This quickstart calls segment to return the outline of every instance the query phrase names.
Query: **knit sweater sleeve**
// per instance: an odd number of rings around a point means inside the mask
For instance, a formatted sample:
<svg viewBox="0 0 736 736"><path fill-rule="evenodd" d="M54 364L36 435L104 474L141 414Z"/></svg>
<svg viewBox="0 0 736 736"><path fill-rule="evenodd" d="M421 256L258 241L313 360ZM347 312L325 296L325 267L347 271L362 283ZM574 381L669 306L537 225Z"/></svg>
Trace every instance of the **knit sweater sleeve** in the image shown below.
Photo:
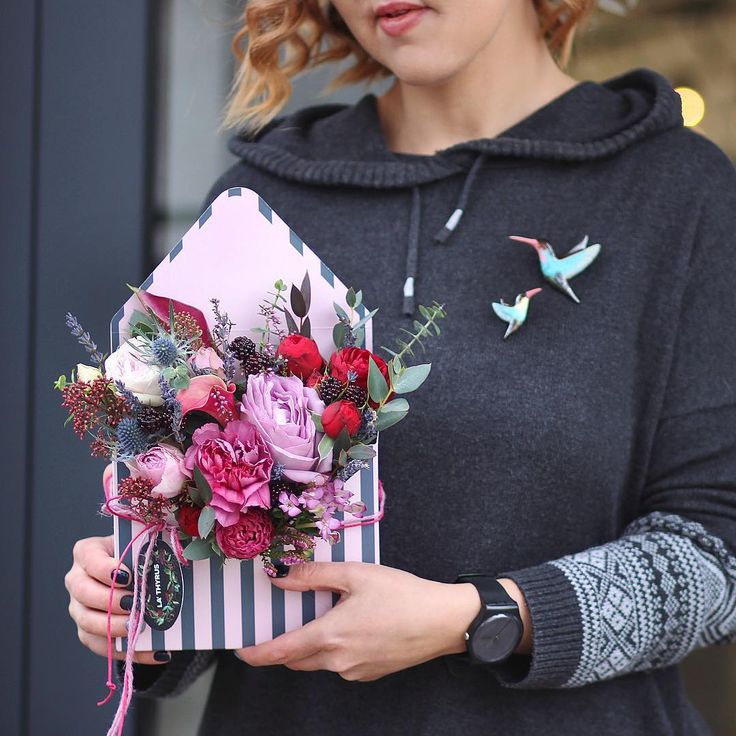
<svg viewBox="0 0 736 736"><path fill-rule="evenodd" d="M563 688L579 686L629 673L676 664L691 651L706 645L736 641L736 382L736 283L734 255L736 243L736 171L723 155L711 178L711 185L704 198L690 260L677 323L676 339L640 501L639 516L624 527L619 539L528 568L501 572L496 576L514 579L526 598L534 631L531 657L514 656L496 674L502 685L518 688Z"/></svg>

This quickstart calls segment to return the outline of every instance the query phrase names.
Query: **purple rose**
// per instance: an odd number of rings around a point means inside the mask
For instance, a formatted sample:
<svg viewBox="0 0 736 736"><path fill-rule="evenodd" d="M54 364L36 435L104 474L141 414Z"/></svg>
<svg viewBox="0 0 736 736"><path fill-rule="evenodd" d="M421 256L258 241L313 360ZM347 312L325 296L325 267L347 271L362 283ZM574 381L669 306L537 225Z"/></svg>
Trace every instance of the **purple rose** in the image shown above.
<svg viewBox="0 0 736 736"><path fill-rule="evenodd" d="M242 399L243 416L256 427L268 446L275 462L282 464L284 468L284 475L292 481L307 483L311 482L324 483L324 475L332 469L332 452L320 462L318 446L323 436L316 429L310 413L314 412L321 415L325 406L314 389L305 386L297 376L284 377L268 374L257 374L249 377L246 391Z"/></svg>
<svg viewBox="0 0 736 736"><path fill-rule="evenodd" d="M222 527L234 525L246 509L251 506L270 508L270 491L269 484L272 462L268 448L254 426L245 421L234 420L227 423L223 430L217 423L208 423L195 430L192 436L193 444L185 451L184 466L191 471L195 467L199 468L212 489L210 505L215 511L217 520Z"/></svg>

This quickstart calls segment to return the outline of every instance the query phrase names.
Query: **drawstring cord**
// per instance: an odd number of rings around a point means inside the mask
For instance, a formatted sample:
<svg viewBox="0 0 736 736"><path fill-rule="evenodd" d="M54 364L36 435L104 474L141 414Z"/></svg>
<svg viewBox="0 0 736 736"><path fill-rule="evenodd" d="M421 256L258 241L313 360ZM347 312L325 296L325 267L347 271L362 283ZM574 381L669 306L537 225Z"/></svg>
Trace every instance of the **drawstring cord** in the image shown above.
<svg viewBox="0 0 736 736"><path fill-rule="evenodd" d="M406 267L406 274L403 289L403 314L410 317L414 315L415 305L415 283L417 275L419 243L419 230L421 215L421 195L419 186L415 185L412 189L412 200L408 236ZM459 224L470 196L473 184L485 157L484 153L480 152L474 161L465 178L455 209L442 227L434 236L433 240L442 243L446 242Z"/></svg>
<svg viewBox="0 0 736 736"><path fill-rule="evenodd" d="M412 189L412 203L409 228L406 267L406 276L403 289L403 313L407 316L412 316L415 308L414 297L414 283L418 263L419 227L421 215L421 196L419 187L415 185Z"/></svg>
<svg viewBox="0 0 736 736"><path fill-rule="evenodd" d="M481 152L475 159L465 179L456 207L453 212L440 230L435 234L433 239L437 242L445 243L459 223L462 217L469 198L472 187L478 172L484 160L485 154Z"/></svg>

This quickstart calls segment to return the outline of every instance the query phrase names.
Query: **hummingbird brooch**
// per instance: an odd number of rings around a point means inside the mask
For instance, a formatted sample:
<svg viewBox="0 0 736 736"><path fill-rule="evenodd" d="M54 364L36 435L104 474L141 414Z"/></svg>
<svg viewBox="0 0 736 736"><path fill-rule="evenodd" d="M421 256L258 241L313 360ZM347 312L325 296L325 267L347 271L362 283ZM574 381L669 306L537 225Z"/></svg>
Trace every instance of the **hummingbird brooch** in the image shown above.
<svg viewBox="0 0 736 736"><path fill-rule="evenodd" d="M578 304L580 301L569 284L569 280L583 271L593 262L600 252L601 247L599 243L588 245L588 235L574 246L562 257L557 257L551 245L546 240L515 236L509 236L512 240L530 245L534 248L539 259L542 276Z"/></svg>
<svg viewBox="0 0 736 736"><path fill-rule="evenodd" d="M504 335L504 339L520 328L526 319L531 298L540 292L542 288L535 288L519 294L518 294L513 305L506 304L502 298L499 302L492 302L492 307L497 316L502 320L508 323L507 329Z"/></svg>

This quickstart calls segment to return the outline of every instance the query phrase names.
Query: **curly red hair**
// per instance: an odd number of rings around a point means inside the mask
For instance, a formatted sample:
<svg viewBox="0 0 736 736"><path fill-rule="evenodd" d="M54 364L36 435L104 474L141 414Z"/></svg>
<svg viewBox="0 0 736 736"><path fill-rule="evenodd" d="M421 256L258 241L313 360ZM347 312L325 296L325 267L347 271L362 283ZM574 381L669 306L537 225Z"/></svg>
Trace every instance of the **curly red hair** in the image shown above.
<svg viewBox="0 0 736 736"><path fill-rule="evenodd" d="M320 65L354 57L354 63L334 78L324 91L329 92L348 84L374 81L392 75L389 70L367 54L354 37L329 0L248 0L243 15L242 25L231 43L238 66L228 99L223 124L224 128L244 128L254 132L265 126L287 103L292 91L291 79L297 74ZM561 66L567 65L575 28L595 4L595 0L532 0L539 18L540 30L552 54Z"/></svg>

